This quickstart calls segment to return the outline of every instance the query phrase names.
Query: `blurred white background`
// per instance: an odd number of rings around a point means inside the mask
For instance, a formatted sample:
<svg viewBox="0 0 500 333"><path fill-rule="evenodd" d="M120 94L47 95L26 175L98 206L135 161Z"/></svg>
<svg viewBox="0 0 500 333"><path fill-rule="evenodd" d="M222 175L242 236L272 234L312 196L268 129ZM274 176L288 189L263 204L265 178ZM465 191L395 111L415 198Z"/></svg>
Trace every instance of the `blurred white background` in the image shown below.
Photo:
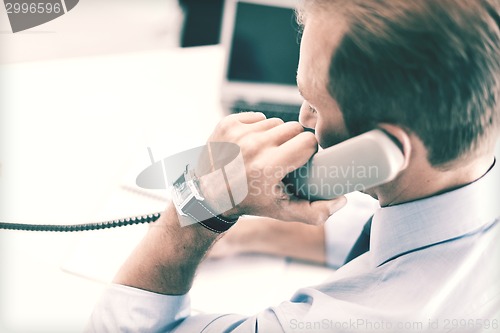
<svg viewBox="0 0 500 333"><path fill-rule="evenodd" d="M0 55L2 63L19 62L115 53L160 49L178 45L182 24L183 14L177 0L80 0L76 7L64 15L37 27L13 34L10 27L5 8L0 9Z"/></svg>

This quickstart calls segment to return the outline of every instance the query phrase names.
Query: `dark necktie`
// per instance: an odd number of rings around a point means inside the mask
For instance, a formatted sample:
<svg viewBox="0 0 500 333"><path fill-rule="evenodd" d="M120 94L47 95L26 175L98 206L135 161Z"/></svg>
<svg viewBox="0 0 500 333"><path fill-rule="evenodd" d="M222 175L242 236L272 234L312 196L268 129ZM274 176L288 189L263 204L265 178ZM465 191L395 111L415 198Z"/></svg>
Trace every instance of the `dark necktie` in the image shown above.
<svg viewBox="0 0 500 333"><path fill-rule="evenodd" d="M365 224L361 233L346 258L344 265L346 264L355 258L368 251L370 242L370 232L373 215Z"/></svg>

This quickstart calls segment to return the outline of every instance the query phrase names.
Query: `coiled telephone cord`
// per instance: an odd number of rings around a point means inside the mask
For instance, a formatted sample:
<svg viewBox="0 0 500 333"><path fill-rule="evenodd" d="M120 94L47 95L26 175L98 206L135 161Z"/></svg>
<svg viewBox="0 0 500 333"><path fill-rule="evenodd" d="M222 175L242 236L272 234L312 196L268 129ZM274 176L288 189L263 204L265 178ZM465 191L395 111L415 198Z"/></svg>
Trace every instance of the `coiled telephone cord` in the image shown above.
<svg viewBox="0 0 500 333"><path fill-rule="evenodd" d="M0 229L9 230L32 231L55 232L75 232L84 231L99 230L120 227L131 225L147 223L151 223L159 219L161 213L150 214L137 216L100 222L69 225L53 225L47 224L43 225L31 224L14 223L0 222Z"/></svg>

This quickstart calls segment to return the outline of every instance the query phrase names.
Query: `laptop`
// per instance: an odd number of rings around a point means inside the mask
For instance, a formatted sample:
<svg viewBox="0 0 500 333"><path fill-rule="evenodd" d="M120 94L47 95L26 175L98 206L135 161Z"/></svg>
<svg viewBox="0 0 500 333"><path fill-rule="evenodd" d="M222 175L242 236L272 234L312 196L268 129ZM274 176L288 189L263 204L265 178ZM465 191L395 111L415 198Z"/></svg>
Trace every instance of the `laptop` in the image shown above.
<svg viewBox="0 0 500 333"><path fill-rule="evenodd" d="M296 75L299 57L299 28L295 16L295 10L298 0L227 0L224 9L221 36L221 42L225 51L225 58L224 75L221 90L222 104L226 113L234 113L246 111L261 111L268 117L279 117L286 121L297 120L302 100L296 85Z"/></svg>

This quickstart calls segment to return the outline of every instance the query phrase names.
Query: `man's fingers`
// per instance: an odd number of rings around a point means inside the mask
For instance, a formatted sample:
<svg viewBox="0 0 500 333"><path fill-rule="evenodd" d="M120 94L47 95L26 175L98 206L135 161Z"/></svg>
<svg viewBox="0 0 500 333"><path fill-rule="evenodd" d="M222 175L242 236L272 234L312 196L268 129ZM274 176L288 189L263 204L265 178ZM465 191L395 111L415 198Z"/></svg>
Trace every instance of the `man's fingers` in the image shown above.
<svg viewBox="0 0 500 333"><path fill-rule="evenodd" d="M291 121L293 122L287 122L268 130L269 137L275 145L280 145L286 142L303 132L303 127L297 122Z"/></svg>
<svg viewBox="0 0 500 333"><path fill-rule="evenodd" d="M306 200L298 199L291 199L288 209L282 210L289 216L283 216L282 219L290 221L295 221L313 225L320 225L326 222L327 219L336 212L345 206L347 199L343 196L342 196L335 199L310 202Z"/></svg>
<svg viewBox="0 0 500 333"><path fill-rule="evenodd" d="M221 142L231 142L238 143L237 140L242 137L248 135L248 133L252 132L252 124L258 123L266 120L266 116L262 113L258 112L243 112L229 115L223 118L218 124L216 128L212 133L208 141Z"/></svg>
<svg viewBox="0 0 500 333"><path fill-rule="evenodd" d="M317 141L313 133L307 132L301 132L282 144L276 148L278 150L275 156L278 158L277 165L286 167L290 172L304 165L317 150Z"/></svg>
<svg viewBox="0 0 500 333"><path fill-rule="evenodd" d="M238 121L245 124L251 124L256 123L262 121L266 119L266 117L263 113L259 112L241 112L243 113L239 113L231 115L230 117L232 117Z"/></svg>
<svg viewBox="0 0 500 333"><path fill-rule="evenodd" d="M284 124L283 120L279 118L269 118L258 122L251 124L251 130L255 132L266 131L276 127Z"/></svg>

